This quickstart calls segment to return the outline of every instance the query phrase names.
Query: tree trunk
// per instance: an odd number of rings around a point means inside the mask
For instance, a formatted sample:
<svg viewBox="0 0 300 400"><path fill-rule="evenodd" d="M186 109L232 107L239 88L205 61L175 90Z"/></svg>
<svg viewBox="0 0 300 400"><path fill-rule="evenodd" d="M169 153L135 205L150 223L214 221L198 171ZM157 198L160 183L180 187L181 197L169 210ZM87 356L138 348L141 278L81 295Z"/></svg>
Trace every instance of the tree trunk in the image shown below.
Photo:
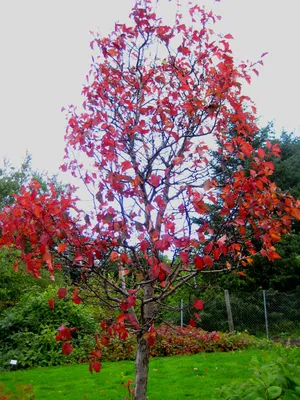
<svg viewBox="0 0 300 400"><path fill-rule="evenodd" d="M134 395L133 400L146 400L146 396L148 377L149 356L150 352L150 346L148 340L144 336L147 331L150 327L154 317L154 309L153 302L142 302L141 310L142 320L143 329L137 334L137 350L136 355L135 374ZM144 301L148 300L153 298L154 290L151 284L146 284L144 288Z"/></svg>
<svg viewBox="0 0 300 400"><path fill-rule="evenodd" d="M149 359L150 347L148 341L142 335L137 338L137 350L136 357L135 374L134 395L133 400L146 400L146 396L148 376L148 371Z"/></svg>

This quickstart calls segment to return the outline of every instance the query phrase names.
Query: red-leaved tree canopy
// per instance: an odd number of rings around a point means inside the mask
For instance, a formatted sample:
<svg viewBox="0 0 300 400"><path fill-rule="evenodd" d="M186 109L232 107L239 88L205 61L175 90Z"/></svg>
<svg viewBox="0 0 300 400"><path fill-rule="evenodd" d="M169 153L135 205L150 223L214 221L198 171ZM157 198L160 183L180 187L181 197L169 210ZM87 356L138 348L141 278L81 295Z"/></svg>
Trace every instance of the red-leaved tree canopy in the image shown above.
<svg viewBox="0 0 300 400"><path fill-rule="evenodd" d="M107 37L94 36L91 46L95 54L83 93L83 110L79 114L73 106L68 111L68 124L66 136L66 163L61 167L82 180L93 201L93 209L81 213L76 207L76 201L71 192L57 196L53 188L50 194L39 195L37 182L23 189L13 205L4 209L1 215L1 244L20 249L28 271L37 276L44 265L53 273L63 262L80 269L83 279L94 274L102 288L101 299L121 312L113 324L101 323L103 345L111 334L126 338L129 329L137 335L136 373L134 399L146 399L149 347L155 340L155 318L165 299L196 275L208 270L216 271L215 262L222 266L222 259L231 259L231 268L243 268L251 263L251 256L258 253L272 260L279 257L274 246L291 227L293 218L299 219L299 206L290 195L282 193L270 179L274 168L268 157L279 152L278 146L268 142L266 148L255 150L252 144L257 130L255 109L249 98L242 94L242 83L250 81L253 72L257 74L256 66L262 62L236 64L229 45L231 35L216 35L211 28L218 17L198 6L178 7L174 23L171 27L156 15L157 1L137 0L131 14L131 25L116 24L113 32ZM224 163L231 157L246 161L224 179L225 174L211 174L211 148L217 150ZM72 351L70 329L62 325L57 339L62 341L66 355ZM96 348L91 357L91 370L100 371L98 338ZM212 213L220 217L220 224L213 223ZM77 290L72 294L74 302L80 302ZM204 303L197 301L194 309L202 309ZM61 289L57 297L65 297L66 291ZM54 308L54 298L49 304ZM235 135L228 135L233 128ZM204 222L195 224L194 219Z"/></svg>

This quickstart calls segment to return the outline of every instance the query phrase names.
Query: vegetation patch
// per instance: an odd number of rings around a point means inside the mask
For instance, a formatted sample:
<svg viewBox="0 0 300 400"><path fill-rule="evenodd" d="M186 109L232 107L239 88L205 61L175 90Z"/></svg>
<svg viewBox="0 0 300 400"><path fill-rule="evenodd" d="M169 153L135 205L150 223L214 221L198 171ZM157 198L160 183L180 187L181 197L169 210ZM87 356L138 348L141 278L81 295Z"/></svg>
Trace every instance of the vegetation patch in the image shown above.
<svg viewBox="0 0 300 400"><path fill-rule="evenodd" d="M148 395L149 400L160 400L163 392L163 400L175 400L192 399L203 400L216 399L217 394L216 389L229 383L235 383L239 385L247 381L251 377L250 364L252 358L256 357L261 363L267 354L272 358L277 358L277 353L271 349L267 351L254 349L248 349L225 353L201 353L194 355L189 355L169 357L157 357L150 360ZM93 400L111 400L124 399L128 394L125 386L134 376L134 361L122 361L120 362L104 362L100 374L89 374L87 364L50 367L4 373L0 374L0 380L3 384L5 391L15 393L17 385L23 384L23 386L32 385L36 399L43 400L80 400L84 399Z"/></svg>
<svg viewBox="0 0 300 400"><path fill-rule="evenodd" d="M223 387L220 391L220 399L229 400L237 400L241 399L254 400L264 399L269 400L295 400L300 398L300 353L298 349L287 352L284 348L276 354L276 357L266 357L263 363L259 361L257 357L252 358L251 363L251 369L252 375L249 380L241 384L234 384Z"/></svg>

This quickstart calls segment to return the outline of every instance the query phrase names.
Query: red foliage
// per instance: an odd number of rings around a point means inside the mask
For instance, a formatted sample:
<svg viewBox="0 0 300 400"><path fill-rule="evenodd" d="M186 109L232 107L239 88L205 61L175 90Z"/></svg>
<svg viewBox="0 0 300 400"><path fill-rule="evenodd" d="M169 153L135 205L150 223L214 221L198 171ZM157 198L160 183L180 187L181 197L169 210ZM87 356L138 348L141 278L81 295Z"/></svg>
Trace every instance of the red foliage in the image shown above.
<svg viewBox="0 0 300 400"><path fill-rule="evenodd" d="M54 305L55 299L52 297L49 301L48 303L50 308L53 309L54 309Z"/></svg>
<svg viewBox="0 0 300 400"><path fill-rule="evenodd" d="M62 346L62 350L63 354L65 354L67 356L71 354L73 350L73 346L69 343L63 342Z"/></svg>
<svg viewBox="0 0 300 400"><path fill-rule="evenodd" d="M58 297L59 298L61 299L65 297L67 293L67 289L65 288L59 288L57 293Z"/></svg>
<svg viewBox="0 0 300 400"><path fill-rule="evenodd" d="M198 6L189 6L191 21L190 25L177 11L174 26L167 26L156 16L152 0L137 0L131 14L132 25L117 24L112 34L105 38L95 35L91 45L97 51L83 92L84 100L82 113L72 106L67 111L68 123L66 135L65 165L61 166L83 181L92 197L93 209L88 213L79 210L72 190L59 195L51 185L49 193L41 193L39 183L33 182L15 197L15 203L6 207L0 214L1 233L0 246L13 246L21 251L28 272L39 278L42 266L47 267L52 276L61 266L57 260L79 270L84 280L95 274L104 287L105 299L112 307L119 306L122 312L116 322L101 325L105 338L128 338L128 329L147 336L149 344L153 345L156 338L152 325L160 304L186 282L205 270L212 270L216 260L221 264L224 257L230 258L227 267L233 270L239 265L247 264L252 255L258 253L272 261L279 257L274 246L289 229L294 218L300 219L300 204L287 194L283 194L270 179L274 168L268 157L279 154L278 146L267 143L265 149L254 150L253 141L257 131L255 111L250 99L242 94L241 83L250 81L257 63L236 64L229 45L232 35L215 35L212 29L217 17ZM218 152L225 161L229 157L248 161L250 174L241 166L226 178L217 175L214 179L209 176L210 162L209 148L204 140L210 134L218 144ZM59 340L63 340L63 352L71 353L68 330L60 329ZM211 204L224 222L216 231L211 223ZM71 297L76 305L82 301L76 287ZM92 358L90 370L100 371L100 363ZM232 139L228 131L232 125L237 133ZM58 298L66 297L65 289L59 289ZM172 259L166 263L166 255L172 253ZM55 307L53 297L49 302L50 308ZM78 152L83 153L83 157L73 157ZM199 300L195 308L202 309ZM202 222L192 223L195 218Z"/></svg>
<svg viewBox="0 0 300 400"><path fill-rule="evenodd" d="M193 304L194 308L196 308L198 310L202 310L204 307L204 302L201 300L195 300L194 305Z"/></svg>

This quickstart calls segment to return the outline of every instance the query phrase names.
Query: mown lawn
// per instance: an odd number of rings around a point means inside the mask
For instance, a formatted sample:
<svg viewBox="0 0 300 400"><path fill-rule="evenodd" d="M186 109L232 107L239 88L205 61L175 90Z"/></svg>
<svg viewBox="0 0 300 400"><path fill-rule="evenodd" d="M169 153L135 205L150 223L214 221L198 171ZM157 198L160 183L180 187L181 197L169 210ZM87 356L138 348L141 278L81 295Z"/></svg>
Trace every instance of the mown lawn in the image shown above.
<svg viewBox="0 0 300 400"><path fill-rule="evenodd" d="M150 363L148 393L149 400L182 400L186 399L201 400L215 399L215 389L225 384L246 381L250 375L248 368L252 357L257 355L260 359L265 351L254 349L248 349L240 351L225 353L202 353L195 355L176 356L152 359ZM125 399L127 392L123 384L134 377L134 364L131 360L121 362L105 362L100 373L90 375L87 364L40 368L30 370L9 372L0 374L0 382L5 391L15 391L18 384L33 385L33 391L37 400L59 400L63 399L78 400L86 399L91 400L116 400ZM13 398L22 398L21 395Z"/></svg>

